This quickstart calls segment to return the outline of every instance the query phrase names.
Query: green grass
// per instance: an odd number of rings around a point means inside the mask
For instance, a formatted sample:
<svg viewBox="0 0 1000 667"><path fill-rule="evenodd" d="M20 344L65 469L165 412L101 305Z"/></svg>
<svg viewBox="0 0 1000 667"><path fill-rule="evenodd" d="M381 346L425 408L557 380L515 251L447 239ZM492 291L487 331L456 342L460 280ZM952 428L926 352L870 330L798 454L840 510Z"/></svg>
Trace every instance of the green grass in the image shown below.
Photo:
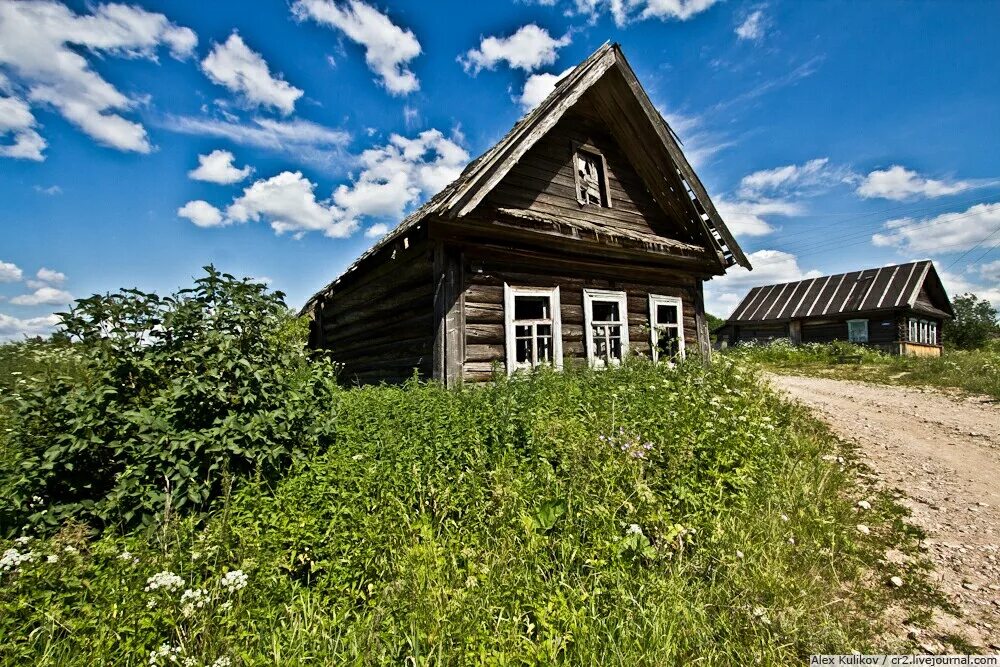
<svg viewBox="0 0 1000 667"><path fill-rule="evenodd" d="M755 364L769 371L890 384L952 388L1000 399L1000 340L978 350L947 350L939 358L905 357L882 353L863 346L841 343L833 345L809 344L793 347L784 340L767 345L749 345L732 348L724 353L728 357ZM838 356L857 355L862 357L861 363L838 363Z"/></svg>
<svg viewBox="0 0 1000 667"><path fill-rule="evenodd" d="M353 665L658 665L681 664L798 664L810 653L885 652L881 614L896 604L917 613L937 603L919 564L902 571L882 560L888 547L915 554L917 538L892 500L859 486L854 463L819 422L766 389L750 366L725 359L708 371L692 363L673 370L639 362L604 372L545 373L458 392L421 384L342 391L328 408L334 442L325 452L297 465L275 485L251 484L220 500L215 511L203 517L170 518L145 531L93 533L81 525L68 525L52 537L29 535L25 544L0 541L0 549L34 557L0 573L0 665L186 664L195 665ZM166 570L180 577L177 590L146 590L149 578ZM233 569L247 574L247 587L231 591L222 578ZM184 590L205 590L206 605L185 608ZM886 585L896 573L907 582L901 589ZM872 501L872 510L855 509L862 496ZM155 657L161 646L178 661ZM866 537L855 528L860 522L872 528Z"/></svg>

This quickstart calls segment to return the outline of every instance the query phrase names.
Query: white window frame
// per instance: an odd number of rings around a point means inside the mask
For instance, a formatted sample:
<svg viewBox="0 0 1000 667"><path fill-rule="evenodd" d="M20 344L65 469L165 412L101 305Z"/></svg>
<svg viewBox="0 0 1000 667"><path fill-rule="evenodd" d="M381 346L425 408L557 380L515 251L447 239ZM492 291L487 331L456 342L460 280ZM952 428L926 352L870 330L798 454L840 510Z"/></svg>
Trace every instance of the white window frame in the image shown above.
<svg viewBox="0 0 1000 667"><path fill-rule="evenodd" d="M938 345L937 327L937 323L933 321L928 321L928 344L933 345Z"/></svg>
<svg viewBox="0 0 1000 667"><path fill-rule="evenodd" d="M909 318L908 325L908 342L919 342L919 321L915 318Z"/></svg>
<svg viewBox="0 0 1000 667"><path fill-rule="evenodd" d="M654 362L659 362L657 339L659 329L676 328L679 342L679 359L685 359L685 349L683 319L683 303L681 298L654 294L649 294L649 313L651 357ZM677 325L672 325L658 323L657 312L657 305L676 306L678 311Z"/></svg>
<svg viewBox="0 0 1000 667"><path fill-rule="evenodd" d="M848 332L848 341L854 343L865 343L869 342L869 321L866 319L853 319L847 320ZM852 334L852 324L856 325L864 323L864 338L861 340L856 339Z"/></svg>
<svg viewBox="0 0 1000 667"><path fill-rule="evenodd" d="M573 142L573 164L577 199L580 206L595 206L603 208L611 208L611 200L607 166L603 153L595 147L589 144ZM595 167L598 171L597 178L597 186L599 202L592 202L582 194L584 180L580 172L580 166L581 154L586 154L593 162Z"/></svg>
<svg viewBox="0 0 1000 667"><path fill-rule="evenodd" d="M519 296L536 297L549 297L551 311L549 321L552 328L552 363L554 368L562 370L563 364L560 294L559 287L547 288L539 288L517 287L504 283L504 312L506 364L508 376L513 374L517 370L530 370L536 366L529 363L517 363L516 358L516 327L519 322L530 322L537 325L538 321L518 321L514 319L515 309L515 298Z"/></svg>
<svg viewBox="0 0 1000 667"><path fill-rule="evenodd" d="M621 360L612 360L612 365L617 365L627 357L629 349L627 299L627 294L623 291L617 291L590 289L583 289L584 318L584 337L588 363L595 368L602 368L606 367L605 359L597 359L592 332L594 322L593 317L592 306L594 301L613 301L618 303L621 320Z"/></svg>

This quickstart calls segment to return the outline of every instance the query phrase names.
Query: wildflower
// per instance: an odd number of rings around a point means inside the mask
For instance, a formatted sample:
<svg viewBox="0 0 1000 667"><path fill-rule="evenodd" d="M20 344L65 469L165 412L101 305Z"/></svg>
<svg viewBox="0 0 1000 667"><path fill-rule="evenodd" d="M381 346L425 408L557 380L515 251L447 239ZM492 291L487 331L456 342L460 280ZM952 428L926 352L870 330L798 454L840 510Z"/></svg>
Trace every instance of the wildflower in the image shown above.
<svg viewBox="0 0 1000 667"><path fill-rule="evenodd" d="M11 548L6 550L0 560L0 572L7 571L13 571L20 565L25 562L32 562L35 557L34 552L19 552L17 549Z"/></svg>
<svg viewBox="0 0 1000 667"><path fill-rule="evenodd" d="M66 545L63 549L65 553L72 555L78 554L79 550L74 547L70 545Z"/></svg>
<svg viewBox="0 0 1000 667"><path fill-rule="evenodd" d="M20 546L24 546L32 539L28 536L20 536L14 540L14 543Z"/></svg>
<svg viewBox="0 0 1000 667"><path fill-rule="evenodd" d="M162 571L147 579L147 584L144 590L148 592L163 588L167 590L172 591L179 589L184 584L184 580L177 575L169 571Z"/></svg>
<svg viewBox="0 0 1000 667"><path fill-rule="evenodd" d="M639 534L639 535L643 534L642 527L634 523L629 526L627 533L632 534Z"/></svg>
<svg viewBox="0 0 1000 667"><path fill-rule="evenodd" d="M230 658L225 656L221 656L212 663L211 667L231 667L232 662Z"/></svg>
<svg viewBox="0 0 1000 667"><path fill-rule="evenodd" d="M234 570L228 572L222 577L221 584L230 593L236 592L245 588L248 582L248 576L241 570Z"/></svg>
<svg viewBox="0 0 1000 667"><path fill-rule="evenodd" d="M151 651L149 659L149 665L154 666L167 664L169 662L177 662L178 657L182 650L180 646L172 646L167 643L163 643L160 647Z"/></svg>
<svg viewBox="0 0 1000 667"><path fill-rule="evenodd" d="M190 616L194 614L195 610L205 607L210 600L208 591L204 589L188 589L183 592L180 600L182 604L182 612L185 617Z"/></svg>
<svg viewBox="0 0 1000 667"><path fill-rule="evenodd" d="M787 522L789 521L789 517L785 514L781 514L780 517L781 521L783 522Z"/></svg>
<svg viewBox="0 0 1000 667"><path fill-rule="evenodd" d="M46 561L49 563L57 563L59 559L58 556L54 555L48 555Z"/></svg>
<svg viewBox="0 0 1000 667"><path fill-rule="evenodd" d="M219 605L219 610L223 612L228 612L232 608L233 604L231 600L228 600Z"/></svg>

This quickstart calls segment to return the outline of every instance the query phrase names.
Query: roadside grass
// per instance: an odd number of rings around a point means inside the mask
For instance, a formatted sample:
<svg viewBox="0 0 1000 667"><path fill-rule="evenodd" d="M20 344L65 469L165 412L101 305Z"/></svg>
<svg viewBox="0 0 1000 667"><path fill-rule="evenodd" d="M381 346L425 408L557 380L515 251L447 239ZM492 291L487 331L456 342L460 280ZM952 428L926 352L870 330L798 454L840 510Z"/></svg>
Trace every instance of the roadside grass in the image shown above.
<svg viewBox="0 0 1000 667"><path fill-rule="evenodd" d="M802 408L782 400L744 363L725 358L707 370L693 362L669 369L639 362L603 372L542 372L473 390L447 391L429 384L344 390L328 406L333 444L271 485L253 482L220 499L211 514L182 517L163 516L152 528L98 533L72 522L52 536L26 534L18 541L0 541L0 665L144 664L198 666L341 664L482 665L665 665L798 664L811 653L890 652L907 648L886 625L886 610L900 607L919 619L939 602L925 575L915 532L894 500L863 485L855 457ZM912 556L902 564L885 560L890 548Z"/></svg>
<svg viewBox="0 0 1000 667"><path fill-rule="evenodd" d="M765 345L742 345L725 351L725 356L758 365L763 369L775 372L888 384L952 388L1000 399L1000 340L978 350L946 350L940 358L905 357L885 354L866 347L847 343L791 345L784 339ZM861 356L861 363L841 363L838 359L845 356Z"/></svg>

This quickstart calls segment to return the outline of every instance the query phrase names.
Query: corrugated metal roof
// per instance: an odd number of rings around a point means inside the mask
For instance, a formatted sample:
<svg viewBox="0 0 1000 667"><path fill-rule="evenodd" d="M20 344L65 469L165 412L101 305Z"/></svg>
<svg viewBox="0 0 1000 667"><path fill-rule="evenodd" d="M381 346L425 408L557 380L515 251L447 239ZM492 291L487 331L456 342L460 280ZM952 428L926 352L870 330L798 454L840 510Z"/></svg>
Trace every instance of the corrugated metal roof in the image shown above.
<svg viewBox="0 0 1000 667"><path fill-rule="evenodd" d="M928 275L933 273L937 280L931 260L923 260L904 264L880 267L787 283L754 287L734 310L727 323L773 321L778 322L796 319L835 316L843 313L866 312L904 307L914 307L918 295ZM940 310L942 314L949 315L948 311Z"/></svg>

